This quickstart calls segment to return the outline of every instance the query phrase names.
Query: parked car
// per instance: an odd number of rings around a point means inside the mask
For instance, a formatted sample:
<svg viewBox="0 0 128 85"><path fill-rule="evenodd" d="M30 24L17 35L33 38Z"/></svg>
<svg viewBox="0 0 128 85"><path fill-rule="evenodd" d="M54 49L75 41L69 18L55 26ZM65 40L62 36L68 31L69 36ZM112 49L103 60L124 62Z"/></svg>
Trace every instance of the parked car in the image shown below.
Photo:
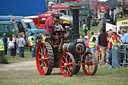
<svg viewBox="0 0 128 85"><path fill-rule="evenodd" d="M18 35L20 31L21 32L25 30L18 29L18 26L16 22L14 21L0 21L0 33L1 37L4 33L7 33L8 37L10 34L14 34Z"/></svg>
<svg viewBox="0 0 128 85"><path fill-rule="evenodd" d="M46 33L46 30L44 29L39 29L35 28L35 25L32 19L21 19L21 21L23 21L25 23L26 27L26 36L29 37L31 33L35 33L34 38L36 39L38 34L42 33L40 34Z"/></svg>

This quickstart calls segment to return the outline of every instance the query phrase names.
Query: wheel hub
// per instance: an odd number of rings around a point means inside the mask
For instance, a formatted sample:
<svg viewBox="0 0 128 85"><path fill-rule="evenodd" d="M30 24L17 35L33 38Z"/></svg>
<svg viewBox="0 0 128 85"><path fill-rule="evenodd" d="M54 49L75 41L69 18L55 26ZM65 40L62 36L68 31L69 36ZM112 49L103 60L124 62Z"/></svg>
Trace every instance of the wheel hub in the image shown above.
<svg viewBox="0 0 128 85"><path fill-rule="evenodd" d="M93 64L93 62L92 61L88 61L87 64L88 66L92 66Z"/></svg>
<svg viewBox="0 0 128 85"><path fill-rule="evenodd" d="M43 56L39 59L44 62L45 60L49 60L49 58L45 55L46 56Z"/></svg>
<svg viewBox="0 0 128 85"><path fill-rule="evenodd" d="M71 65L71 63L70 62L66 62L65 64L64 62L64 67L70 67Z"/></svg>

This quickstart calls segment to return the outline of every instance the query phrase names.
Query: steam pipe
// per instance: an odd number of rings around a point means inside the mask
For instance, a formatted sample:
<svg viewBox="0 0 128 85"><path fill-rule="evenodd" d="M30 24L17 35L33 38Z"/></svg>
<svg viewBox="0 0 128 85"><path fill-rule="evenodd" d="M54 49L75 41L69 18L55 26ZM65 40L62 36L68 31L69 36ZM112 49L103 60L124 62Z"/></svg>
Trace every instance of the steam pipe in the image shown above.
<svg viewBox="0 0 128 85"><path fill-rule="evenodd" d="M71 9L72 7L73 17L73 26L74 28L73 27L74 34L73 35L73 39L79 39L79 6L72 6Z"/></svg>

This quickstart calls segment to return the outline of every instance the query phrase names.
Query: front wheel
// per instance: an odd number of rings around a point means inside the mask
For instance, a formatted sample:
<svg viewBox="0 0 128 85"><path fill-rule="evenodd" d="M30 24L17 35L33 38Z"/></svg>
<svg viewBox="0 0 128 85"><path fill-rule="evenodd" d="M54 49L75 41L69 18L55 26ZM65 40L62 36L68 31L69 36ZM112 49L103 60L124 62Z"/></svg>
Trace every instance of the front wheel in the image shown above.
<svg viewBox="0 0 128 85"><path fill-rule="evenodd" d="M75 60L72 54L68 52L66 52L62 54L60 58L60 69L63 75L63 76L68 77L72 76L74 74L76 66L75 64Z"/></svg>
<svg viewBox="0 0 128 85"><path fill-rule="evenodd" d="M85 74L89 76L94 75L96 73L98 66L98 58L97 60L96 56L93 56L95 55L91 52L87 52L83 55L82 60L82 67Z"/></svg>

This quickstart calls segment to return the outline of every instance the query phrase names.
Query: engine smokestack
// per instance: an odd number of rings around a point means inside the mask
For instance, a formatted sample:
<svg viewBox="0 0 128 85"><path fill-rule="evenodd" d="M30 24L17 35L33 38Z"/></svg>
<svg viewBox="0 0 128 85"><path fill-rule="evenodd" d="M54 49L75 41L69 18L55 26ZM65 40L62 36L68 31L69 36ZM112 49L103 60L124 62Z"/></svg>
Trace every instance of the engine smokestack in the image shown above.
<svg viewBox="0 0 128 85"><path fill-rule="evenodd" d="M71 9L72 7L73 19L73 28L74 26L73 31L74 29L73 39L79 39L79 6L72 6Z"/></svg>

